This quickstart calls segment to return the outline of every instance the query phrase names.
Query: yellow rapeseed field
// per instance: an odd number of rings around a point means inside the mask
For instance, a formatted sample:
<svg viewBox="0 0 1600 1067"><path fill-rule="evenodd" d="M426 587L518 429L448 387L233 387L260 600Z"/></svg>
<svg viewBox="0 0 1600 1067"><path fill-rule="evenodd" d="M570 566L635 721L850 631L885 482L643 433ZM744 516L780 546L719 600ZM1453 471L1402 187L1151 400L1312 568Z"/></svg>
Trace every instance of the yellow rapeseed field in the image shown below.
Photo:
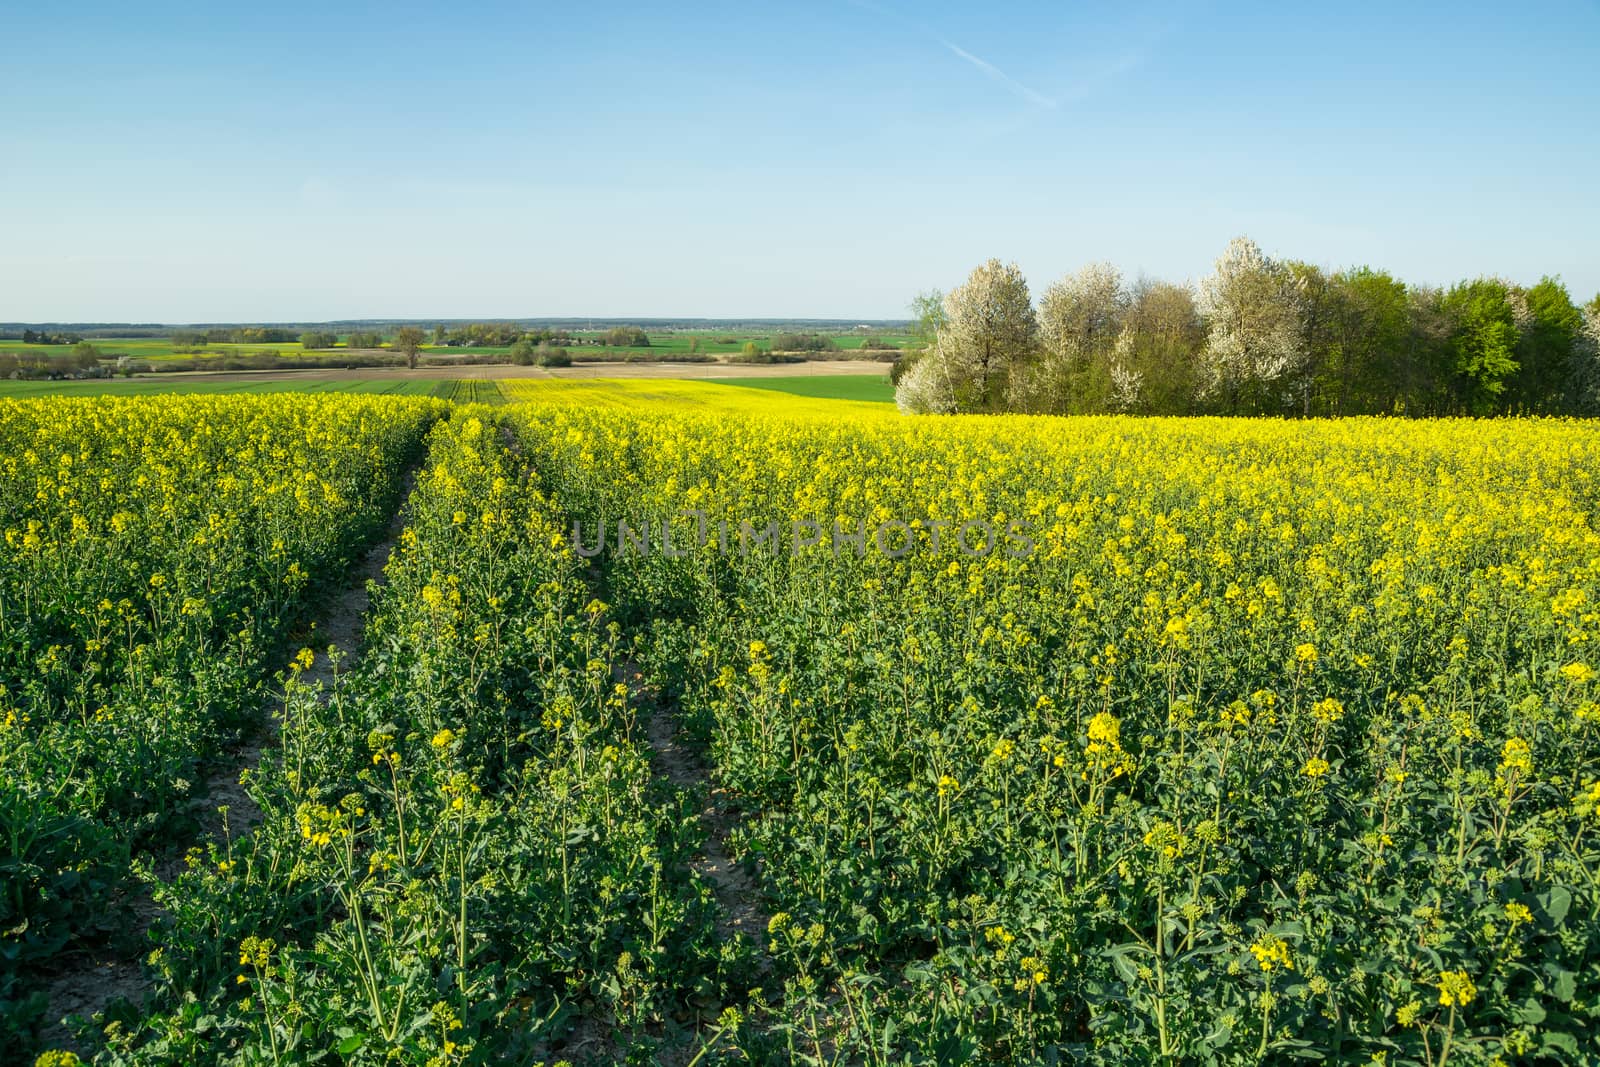
<svg viewBox="0 0 1600 1067"><path fill-rule="evenodd" d="M521 408L522 437L578 526L573 541L603 564L620 611L649 622L646 657L703 733L720 782L747 813L742 841L777 909L768 947L788 978L781 1006L751 1013L742 1031L849 1049L862 1060L958 1055L1028 1060L1051 1048L1108 1062L1254 1062L1307 1050L1342 1061L1434 1062L1574 1055L1596 983L1595 915L1600 766L1595 678L1600 535L1594 527L1600 430L1581 421L1444 422L963 418L807 420L545 404Z"/></svg>
<svg viewBox="0 0 1600 1067"><path fill-rule="evenodd" d="M84 1046L102 1064L575 1062L583 1057L735 1063L1582 1063L1600 1058L1600 743L1600 430L1586 422L936 417L704 383L563 381L508 384L519 403L493 408L353 397L0 404L2 816L29 889L12 896L2 1051L76 1062L38 1043L41 960L97 943L91 909L123 899L146 859L181 845L186 782L238 732L271 675L278 730L247 777L258 825L192 841L182 871L155 886L160 915L141 949L148 996ZM327 649L285 643L291 621L393 504L387 495L426 432L427 452L355 666L324 687L305 680Z"/></svg>
<svg viewBox="0 0 1600 1067"><path fill-rule="evenodd" d="M642 406L722 412L730 415L759 414L825 418L888 418L895 413L885 404L817 398L717 383L667 379L519 379L500 382L501 391L512 401L534 401L611 408L636 408Z"/></svg>

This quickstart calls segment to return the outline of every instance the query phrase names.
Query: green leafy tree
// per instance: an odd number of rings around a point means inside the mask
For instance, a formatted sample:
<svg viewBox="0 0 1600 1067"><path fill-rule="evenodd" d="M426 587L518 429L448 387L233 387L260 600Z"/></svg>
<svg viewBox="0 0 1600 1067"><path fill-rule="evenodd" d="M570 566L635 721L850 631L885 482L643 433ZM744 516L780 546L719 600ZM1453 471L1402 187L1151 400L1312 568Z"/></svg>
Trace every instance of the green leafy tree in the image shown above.
<svg viewBox="0 0 1600 1067"><path fill-rule="evenodd" d="M932 289L915 296L909 306L912 318L911 334L920 343L919 348L931 345L939 330L945 324L946 318L944 305L945 295L940 289Z"/></svg>
<svg viewBox="0 0 1600 1067"><path fill-rule="evenodd" d="M1498 279L1481 278L1455 285L1445 296L1443 306L1451 321L1450 350L1453 357L1454 395L1460 410L1476 414L1487 414L1502 409L1508 387L1520 367L1516 357L1519 336L1510 287Z"/></svg>
<svg viewBox="0 0 1600 1067"><path fill-rule="evenodd" d="M636 326L618 326L607 331L602 337L602 344L613 347L650 347L650 339L643 329Z"/></svg>
<svg viewBox="0 0 1600 1067"><path fill-rule="evenodd" d="M1572 385L1575 369L1573 359L1574 347L1584 327L1583 313L1573 302L1565 286L1557 278L1546 277L1521 295L1524 310L1516 351L1519 367L1513 386L1513 402L1526 411L1537 413L1560 413L1577 408L1577 397Z"/></svg>
<svg viewBox="0 0 1600 1067"><path fill-rule="evenodd" d="M95 345L87 341L80 341L73 346L67 364L78 372L98 372L101 353Z"/></svg>
<svg viewBox="0 0 1600 1067"><path fill-rule="evenodd" d="M1329 278L1326 313L1317 356L1321 383L1319 412L1331 415L1394 412L1404 407L1404 398L1427 378L1423 368L1410 367L1407 358L1409 304L1407 287L1386 272L1360 267L1338 272Z"/></svg>
<svg viewBox="0 0 1600 1067"><path fill-rule="evenodd" d="M404 326L397 331L394 340L393 347L405 356L408 368L415 369L418 363L419 352L424 342L424 334L420 328L413 326Z"/></svg>
<svg viewBox="0 0 1600 1067"><path fill-rule="evenodd" d="M1199 353L1206 339L1193 292L1188 286L1141 278L1132 286L1123 318L1124 335L1129 337L1128 362L1141 378L1143 411L1161 414L1186 414L1195 411L1202 385Z"/></svg>
<svg viewBox="0 0 1600 1067"><path fill-rule="evenodd" d="M1300 414L1306 416L1327 411L1328 396L1336 387L1331 365L1334 345L1333 330L1339 294L1333 277L1316 265L1304 261L1290 260L1281 264L1287 291L1297 307L1296 321L1299 359L1292 363L1279 383L1281 393L1292 401Z"/></svg>

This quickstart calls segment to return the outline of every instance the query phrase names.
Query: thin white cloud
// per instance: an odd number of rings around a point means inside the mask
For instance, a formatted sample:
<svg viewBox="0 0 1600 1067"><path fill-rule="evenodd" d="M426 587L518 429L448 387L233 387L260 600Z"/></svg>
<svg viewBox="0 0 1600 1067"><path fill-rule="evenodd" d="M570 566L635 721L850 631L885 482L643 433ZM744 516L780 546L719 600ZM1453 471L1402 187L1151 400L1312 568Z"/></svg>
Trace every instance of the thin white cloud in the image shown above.
<svg viewBox="0 0 1600 1067"><path fill-rule="evenodd" d="M1021 83L990 63L943 38L938 38L939 42L952 53L975 67L991 79L1020 97L1034 104L1048 108L1058 107L1056 100Z"/></svg>

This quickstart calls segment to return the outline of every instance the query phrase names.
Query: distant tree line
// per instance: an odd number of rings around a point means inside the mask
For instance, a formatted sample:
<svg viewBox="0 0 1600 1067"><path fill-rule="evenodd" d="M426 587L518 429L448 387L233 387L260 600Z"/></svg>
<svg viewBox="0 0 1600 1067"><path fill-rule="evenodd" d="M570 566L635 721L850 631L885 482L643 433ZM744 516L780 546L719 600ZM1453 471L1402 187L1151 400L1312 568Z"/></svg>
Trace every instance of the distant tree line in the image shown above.
<svg viewBox="0 0 1600 1067"><path fill-rule="evenodd" d="M524 332L522 328L512 323L471 323L446 331L442 342L444 346L483 347L500 347L510 345L520 339Z"/></svg>
<svg viewBox="0 0 1600 1067"><path fill-rule="evenodd" d="M601 343L609 347L649 347L651 342L647 334L642 328L635 326L617 326L606 331L601 338Z"/></svg>
<svg viewBox="0 0 1600 1067"><path fill-rule="evenodd" d="M838 351L838 345L829 337L816 333L780 333L771 338L770 349L776 352L809 352Z"/></svg>
<svg viewBox="0 0 1600 1067"><path fill-rule="evenodd" d="M522 333L521 339L529 341L536 345L557 345L574 343L576 339L574 334L570 330L562 329L541 328Z"/></svg>
<svg viewBox="0 0 1600 1067"><path fill-rule="evenodd" d="M298 339L294 332L287 328L256 326L247 327L213 328L202 330L177 330L170 335L171 344L177 348L196 348L214 344L280 344L293 342Z"/></svg>
<svg viewBox="0 0 1600 1067"><path fill-rule="evenodd" d="M1600 296L1579 308L1559 279L1547 277L1529 288L1497 277L1462 281L1446 289L1408 285L1383 271L1360 267L1328 273L1309 263L1268 258L1252 240L1235 239L1198 287L1141 279L1129 285L1110 264L1091 265L1048 286L1036 307L1020 270L991 259L949 294L923 294L911 307L927 346L896 367L897 398L904 410L922 412L1012 411L1062 414L1108 412L1332 415L1600 414Z"/></svg>
<svg viewBox="0 0 1600 1067"><path fill-rule="evenodd" d="M564 367L569 366L573 363L567 348L550 344L549 339L537 340L531 335L520 339L511 347L510 354L512 364L521 366Z"/></svg>
<svg viewBox="0 0 1600 1067"><path fill-rule="evenodd" d="M504 347L513 344L525 334L524 329L515 323L469 323L450 328L440 325L435 327L432 334L432 344L437 347Z"/></svg>
<svg viewBox="0 0 1600 1067"><path fill-rule="evenodd" d="M39 379L101 377L109 373L101 364L101 354L97 347L85 341L75 343L69 352L47 354L0 352L0 379Z"/></svg>
<svg viewBox="0 0 1600 1067"><path fill-rule="evenodd" d="M419 349L425 344L434 347L514 348L520 344L553 348L565 343L577 343L573 333L564 329L541 328L528 330L513 323L471 323L451 328L440 324L433 328L430 336L417 326L401 326L390 339L375 331L355 331L345 337L345 346L350 349L377 349L388 343L398 349L402 338ZM300 344L307 350L329 349L338 345L338 337L329 331L313 330L299 335Z"/></svg>
<svg viewBox="0 0 1600 1067"><path fill-rule="evenodd" d="M524 339L536 344L574 343L573 333L564 329L541 328L530 330L511 322L488 323L466 323L449 328L441 323L432 329L430 343L433 347L509 347Z"/></svg>
<svg viewBox="0 0 1600 1067"><path fill-rule="evenodd" d="M83 341L82 336L76 333L39 331L31 329L24 329L20 335L20 340L27 344L52 345L75 345Z"/></svg>

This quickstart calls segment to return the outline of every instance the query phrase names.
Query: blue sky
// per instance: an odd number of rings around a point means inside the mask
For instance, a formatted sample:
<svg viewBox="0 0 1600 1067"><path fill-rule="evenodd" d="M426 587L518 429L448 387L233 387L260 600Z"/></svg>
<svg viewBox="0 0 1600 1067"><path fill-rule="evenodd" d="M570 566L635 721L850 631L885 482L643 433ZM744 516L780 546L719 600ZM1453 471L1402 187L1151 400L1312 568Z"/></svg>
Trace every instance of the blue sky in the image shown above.
<svg viewBox="0 0 1600 1067"><path fill-rule="evenodd" d="M1201 277L1232 235L1250 234L1269 252L1335 267L1366 263L1427 284L1492 273L1528 283L1559 273L1582 303L1600 287L1600 6L1592 2L1406 5L986 3L346 4L8 4L0 14L0 320L192 321L568 315L900 317L914 292L952 285L988 256L1019 261L1036 289L1094 259L1174 281Z"/></svg>

